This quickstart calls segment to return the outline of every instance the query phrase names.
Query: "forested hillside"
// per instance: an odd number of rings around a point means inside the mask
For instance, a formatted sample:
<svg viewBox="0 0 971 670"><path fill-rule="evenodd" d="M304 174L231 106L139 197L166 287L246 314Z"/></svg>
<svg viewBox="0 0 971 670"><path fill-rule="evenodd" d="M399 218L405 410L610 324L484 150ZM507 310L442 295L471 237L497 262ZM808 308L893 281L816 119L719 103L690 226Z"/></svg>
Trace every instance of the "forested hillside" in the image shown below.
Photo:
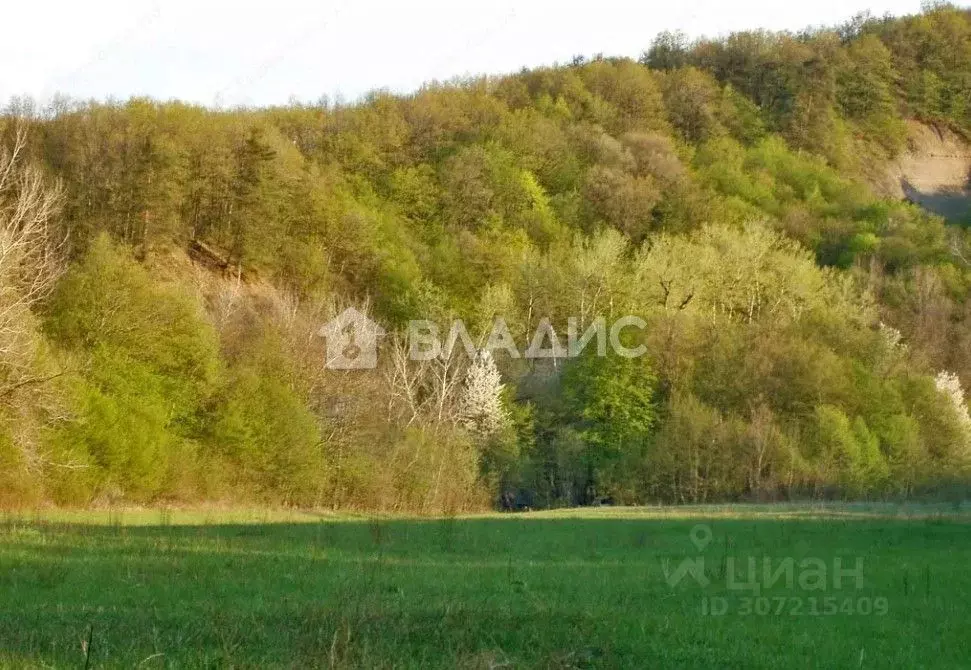
<svg viewBox="0 0 971 670"><path fill-rule="evenodd" d="M961 386L971 384L971 239L961 221L946 222L909 203L880 196L891 162L907 148L909 122L971 137L971 12L937 4L918 16L895 19L858 18L839 28L795 34L745 33L695 43L670 32L657 38L640 60L577 58L569 65L427 87L411 95L376 93L353 105L318 104L228 111L153 101L13 103L1 121L5 158L0 170L0 504L9 505L218 501L446 513L510 503L548 505L822 497L868 498L962 491L971 474L971 423ZM405 358L401 331L409 319L464 320L479 338L500 315L523 346L545 317L560 334L572 316L582 325L630 314L644 318L647 356L528 361L506 357L415 362ZM350 305L364 309L386 329L374 371L327 370L320 325Z"/></svg>

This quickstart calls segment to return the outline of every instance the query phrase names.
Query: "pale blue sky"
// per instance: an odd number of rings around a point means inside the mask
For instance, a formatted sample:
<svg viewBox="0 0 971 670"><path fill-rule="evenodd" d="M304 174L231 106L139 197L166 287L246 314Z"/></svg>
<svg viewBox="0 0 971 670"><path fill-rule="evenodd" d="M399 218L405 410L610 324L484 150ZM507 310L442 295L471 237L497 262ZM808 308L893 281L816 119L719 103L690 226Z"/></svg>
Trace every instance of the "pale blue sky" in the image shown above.
<svg viewBox="0 0 971 670"><path fill-rule="evenodd" d="M35 0L13 3L4 9L4 38L0 43L0 100L26 93L42 100L57 92L84 99L144 95L220 105L285 103L291 96L308 101L340 93L348 101L373 88L412 91L426 81L473 74L496 74L570 59L575 53L638 56L658 31L680 29L694 37L751 28L790 29L840 22L867 8L877 15L916 13L920 0L820 0L793 3L787 0L685 0L661 2L610 0L501 0L466 2L459 0L411 0L407 2L278 0L254 5L241 0Z"/></svg>

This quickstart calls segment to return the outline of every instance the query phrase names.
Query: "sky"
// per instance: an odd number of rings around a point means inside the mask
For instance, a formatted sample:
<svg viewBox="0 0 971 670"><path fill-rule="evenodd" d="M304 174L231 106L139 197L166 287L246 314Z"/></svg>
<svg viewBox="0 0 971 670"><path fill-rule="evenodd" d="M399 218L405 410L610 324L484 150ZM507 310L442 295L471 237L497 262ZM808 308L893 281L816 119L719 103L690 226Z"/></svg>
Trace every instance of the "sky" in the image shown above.
<svg viewBox="0 0 971 670"><path fill-rule="evenodd" d="M34 0L12 3L4 9L4 38L0 43L0 100L24 94L44 102L56 93L83 99L125 99L135 96L182 100L212 106L283 104L294 98L312 103L324 96L350 101L375 88L409 93L428 81L480 74L502 74L533 66L567 62L576 54L638 57L661 30L682 30L691 37L723 35L736 30L763 28L778 30L837 24L862 11L899 15L919 12L920 0L668 0L663 2L610 0L410 0L403 2L368 0L275 0L259 3L237 0Z"/></svg>

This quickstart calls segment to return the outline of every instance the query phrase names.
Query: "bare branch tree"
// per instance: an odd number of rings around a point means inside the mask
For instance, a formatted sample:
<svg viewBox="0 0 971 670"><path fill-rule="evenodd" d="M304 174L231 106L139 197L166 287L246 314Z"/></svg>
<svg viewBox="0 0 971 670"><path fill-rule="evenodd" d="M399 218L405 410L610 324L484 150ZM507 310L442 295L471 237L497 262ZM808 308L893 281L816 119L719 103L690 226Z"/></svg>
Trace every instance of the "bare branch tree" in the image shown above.
<svg viewBox="0 0 971 670"><path fill-rule="evenodd" d="M34 311L39 302L49 295L64 267L65 238L59 235L54 224L62 202L62 191L59 184L48 182L40 168L26 161L27 134L25 126L18 126L11 146L0 150L0 412L9 423L11 438L20 451L27 471L36 471L46 466L75 467L76 463L62 464L52 462L38 447L43 426L59 419L60 401L48 383L66 373L49 369L38 356L41 340Z"/></svg>
<svg viewBox="0 0 971 670"><path fill-rule="evenodd" d="M462 386L469 364L463 351L458 347L453 347L430 360L412 360L409 350L409 343L402 337L392 339L390 350L390 364L385 371L385 378L389 393L389 418L407 426L418 423L437 428L455 425L459 419L458 410Z"/></svg>
<svg viewBox="0 0 971 670"><path fill-rule="evenodd" d="M951 234L949 242L949 248L953 256L962 262L965 266L971 266L971 262L964 254L962 248L963 245L956 232Z"/></svg>
<svg viewBox="0 0 971 670"><path fill-rule="evenodd" d="M22 126L17 131L13 146L0 154L0 366L9 367L4 376L10 377L9 366L20 367L27 360L31 344L30 310L50 293L63 268L63 252L66 240L55 232L53 220L59 211L63 199L60 184L49 184L38 167L25 163L26 131Z"/></svg>
<svg viewBox="0 0 971 670"><path fill-rule="evenodd" d="M396 419L405 426L410 426L419 419L424 409L427 399L421 387L424 374L424 366L409 359L409 345L403 337L396 337L391 340L390 351L390 364L385 373L388 387L389 418Z"/></svg>

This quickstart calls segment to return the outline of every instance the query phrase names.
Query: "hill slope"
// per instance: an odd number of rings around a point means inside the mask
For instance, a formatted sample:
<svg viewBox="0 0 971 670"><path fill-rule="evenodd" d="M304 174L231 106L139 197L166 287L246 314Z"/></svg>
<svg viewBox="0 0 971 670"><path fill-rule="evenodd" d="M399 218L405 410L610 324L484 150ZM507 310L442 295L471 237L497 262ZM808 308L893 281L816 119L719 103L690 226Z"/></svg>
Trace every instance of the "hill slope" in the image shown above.
<svg viewBox="0 0 971 670"><path fill-rule="evenodd" d="M942 5L914 17L855 20L839 28L795 35L754 32L690 44L678 35L662 35L640 60L603 59L424 88L407 97L375 93L359 104L222 111L142 99L8 110L1 134L14 147L18 127L28 132L0 189L0 231L10 253L0 254L0 493L7 504L223 500L340 508L449 512L483 507L795 497L854 497L961 494L971 471L971 424L962 387L971 380L970 241L964 229L869 185L889 172L930 193L925 204L937 206L941 185L958 185L965 148L955 138L971 134L971 19L965 11ZM626 346L643 345L646 356L593 355L534 361L497 350L493 359L462 355L431 361L407 360L408 321L431 320L444 332L460 317L475 341L486 342L499 315L520 353L538 332L560 334L633 314L647 326L625 330ZM386 330L373 371L329 370L320 326L351 305L373 317Z"/></svg>

